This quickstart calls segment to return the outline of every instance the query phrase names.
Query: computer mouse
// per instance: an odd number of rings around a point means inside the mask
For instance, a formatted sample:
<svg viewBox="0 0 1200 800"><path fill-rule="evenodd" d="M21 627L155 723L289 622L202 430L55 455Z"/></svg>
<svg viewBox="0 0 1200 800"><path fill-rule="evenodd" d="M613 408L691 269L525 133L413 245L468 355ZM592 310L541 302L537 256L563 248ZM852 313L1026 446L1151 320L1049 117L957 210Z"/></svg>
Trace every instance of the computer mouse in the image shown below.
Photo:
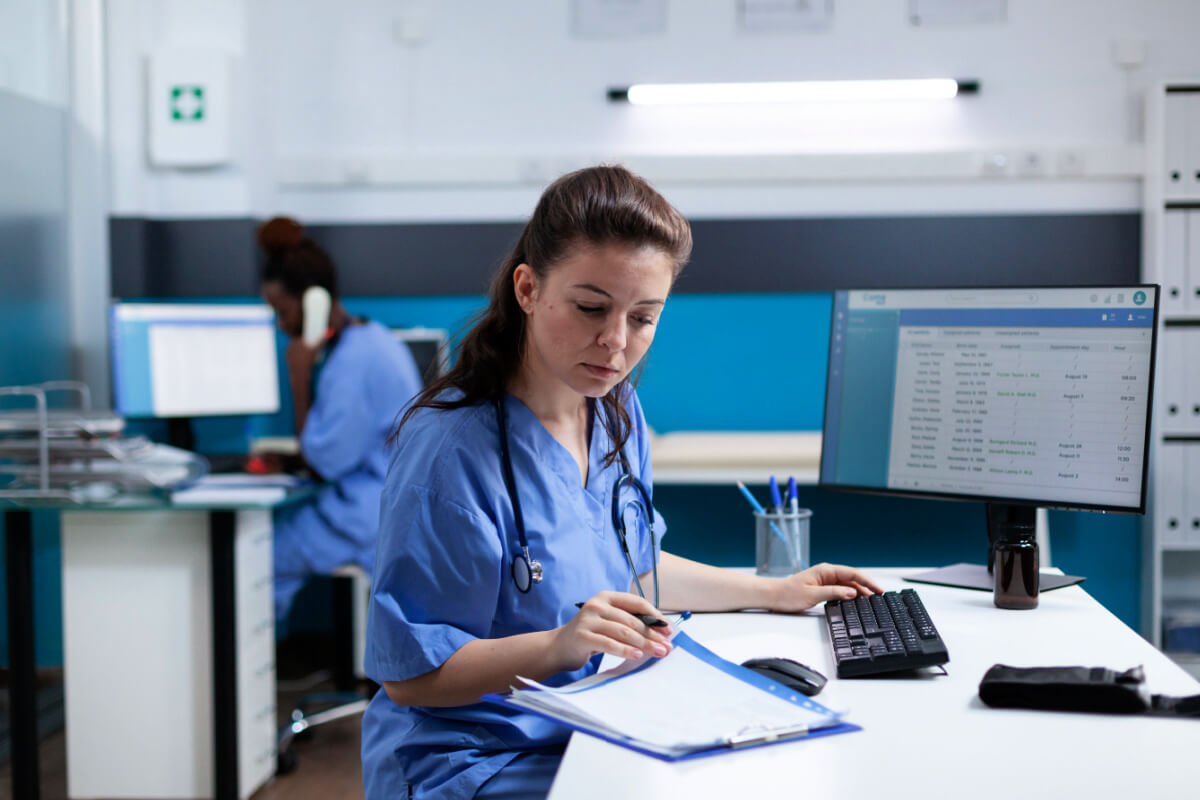
<svg viewBox="0 0 1200 800"><path fill-rule="evenodd" d="M805 665L790 659L777 657L757 658L746 660L740 665L808 696L817 695L826 684L827 678L819 672Z"/></svg>

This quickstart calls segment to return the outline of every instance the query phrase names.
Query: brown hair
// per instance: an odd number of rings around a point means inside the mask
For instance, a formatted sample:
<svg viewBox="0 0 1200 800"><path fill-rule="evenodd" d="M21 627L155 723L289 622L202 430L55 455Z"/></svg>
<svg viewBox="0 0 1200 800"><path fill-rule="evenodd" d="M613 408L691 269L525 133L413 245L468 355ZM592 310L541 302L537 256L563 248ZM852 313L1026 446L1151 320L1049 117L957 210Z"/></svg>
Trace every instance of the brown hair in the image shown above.
<svg viewBox="0 0 1200 800"><path fill-rule="evenodd" d="M499 399L520 367L525 339L526 319L513 290L513 275L519 264L527 263L541 280L577 246L618 244L659 249L672 259L674 279L690 257L692 242L690 227L685 218L643 179L621 166L596 166L565 174L546 188L512 252L505 259L491 281L488 306L474 319L473 324L456 349L456 366L430 385L414 400L392 432L391 441L419 407L448 410ZM606 412L601 416L614 448L604 457L607 465L617 458L629 436L632 424L625 406L630 380L625 378L600 400ZM455 399L439 399L439 395L454 387L463 393Z"/></svg>
<svg viewBox="0 0 1200 800"><path fill-rule="evenodd" d="M287 217L275 217L260 225L257 231L257 241L267 256L261 274L261 283L278 281L290 295L299 298L310 287L319 286L327 290L332 297L338 297L336 272L332 259L313 239L306 235L304 227L294 219Z"/></svg>

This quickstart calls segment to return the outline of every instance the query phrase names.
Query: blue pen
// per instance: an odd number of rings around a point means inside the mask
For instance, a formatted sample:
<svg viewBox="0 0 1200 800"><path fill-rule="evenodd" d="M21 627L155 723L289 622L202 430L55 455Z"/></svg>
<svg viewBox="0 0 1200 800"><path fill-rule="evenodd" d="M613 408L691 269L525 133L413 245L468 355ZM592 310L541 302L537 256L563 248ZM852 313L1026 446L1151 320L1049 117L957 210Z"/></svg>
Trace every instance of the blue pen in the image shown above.
<svg viewBox="0 0 1200 800"><path fill-rule="evenodd" d="M763 507L741 481L737 481L737 485L739 489L755 511L765 516L767 513ZM769 523L770 528L778 537L786 548L789 542L775 522L772 519Z"/></svg>
<svg viewBox="0 0 1200 800"><path fill-rule="evenodd" d="M769 486L770 492L775 509L779 513L783 513L783 503L777 481L774 475L771 475L769 481Z"/></svg>
<svg viewBox="0 0 1200 800"><path fill-rule="evenodd" d="M788 485L788 511L792 515L797 534L796 541L798 551L802 549L801 537L799 528L800 524L798 517L799 513L797 484L794 476L789 476ZM808 565L807 560L801 551L801 556L799 560L801 569L806 569Z"/></svg>

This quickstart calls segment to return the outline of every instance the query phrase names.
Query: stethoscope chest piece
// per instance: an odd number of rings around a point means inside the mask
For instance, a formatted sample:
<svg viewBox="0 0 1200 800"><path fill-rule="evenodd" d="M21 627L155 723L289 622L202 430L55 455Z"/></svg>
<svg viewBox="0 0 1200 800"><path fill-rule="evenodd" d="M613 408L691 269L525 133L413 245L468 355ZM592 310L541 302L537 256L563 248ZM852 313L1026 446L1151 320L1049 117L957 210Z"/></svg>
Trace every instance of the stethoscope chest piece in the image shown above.
<svg viewBox="0 0 1200 800"><path fill-rule="evenodd" d="M515 556L512 563L511 572L514 583L520 592L525 593L529 592L534 583L540 583L543 579L543 569L540 561L529 559L527 551Z"/></svg>

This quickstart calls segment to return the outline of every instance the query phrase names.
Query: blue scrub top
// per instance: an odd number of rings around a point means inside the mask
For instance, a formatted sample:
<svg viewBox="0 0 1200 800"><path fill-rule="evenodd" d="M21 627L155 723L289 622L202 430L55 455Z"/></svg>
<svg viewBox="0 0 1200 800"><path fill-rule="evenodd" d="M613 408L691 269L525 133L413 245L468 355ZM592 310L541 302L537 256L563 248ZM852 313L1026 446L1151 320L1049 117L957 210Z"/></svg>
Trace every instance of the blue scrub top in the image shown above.
<svg viewBox="0 0 1200 800"><path fill-rule="evenodd" d="M365 669L374 682L402 681L436 669L468 641L551 629L567 623L577 612L575 604L605 590L629 591L632 576L611 519L611 490L622 469L619 460L606 469L602 460L612 445L598 417L594 422L589 449L589 476L584 489L576 461L521 401L505 394L512 462L532 559L542 562L545 579L523 595L511 580L510 567L519 542L502 470L496 409L488 403L447 411L421 408L403 428L392 457L380 508L380 529L369 614ZM402 798L409 784L417 797L467 798L521 752L565 744L570 730L541 718L511 709L482 704L450 708L398 707L380 690L362 720L364 785L366 798ZM634 473L649 489L652 484L647 430L639 401L631 391L628 407L633 427L624 449ZM628 529L628 545L639 575L652 570L651 536L644 519ZM581 669L553 676L544 683L559 686L596 672L599 655ZM655 510L654 535L660 541L666 526ZM621 500L636 496L626 489Z"/></svg>
<svg viewBox="0 0 1200 800"><path fill-rule="evenodd" d="M343 328L316 376L313 401L299 442L304 458L326 481L316 489L315 514L332 531L327 534L311 529L287 541L305 549L304 562L330 570L347 562L346 543L352 543L360 551L353 560L370 569L378 523L379 501L387 470L388 454L385 443L401 411L421 389L422 382L410 350L378 322L368 322Z"/></svg>

